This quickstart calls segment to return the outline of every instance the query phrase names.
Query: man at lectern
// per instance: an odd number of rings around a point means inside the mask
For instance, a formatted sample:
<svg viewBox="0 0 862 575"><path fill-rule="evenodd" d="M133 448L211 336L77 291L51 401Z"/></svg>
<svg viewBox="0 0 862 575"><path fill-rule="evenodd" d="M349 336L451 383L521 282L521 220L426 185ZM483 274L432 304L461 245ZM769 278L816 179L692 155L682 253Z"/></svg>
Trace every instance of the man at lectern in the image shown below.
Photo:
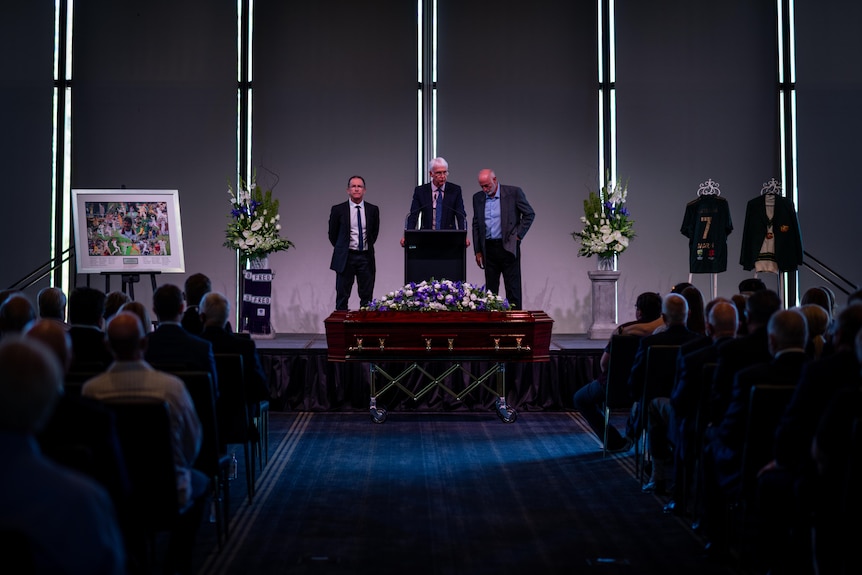
<svg viewBox="0 0 862 575"><path fill-rule="evenodd" d="M429 173L431 182L415 187L410 210L405 221L405 229L442 230L466 230L467 220L460 185L448 182L448 163L443 157L436 157L429 162ZM405 238L401 237L401 246L405 247ZM470 246L470 240L466 239L466 246Z"/></svg>

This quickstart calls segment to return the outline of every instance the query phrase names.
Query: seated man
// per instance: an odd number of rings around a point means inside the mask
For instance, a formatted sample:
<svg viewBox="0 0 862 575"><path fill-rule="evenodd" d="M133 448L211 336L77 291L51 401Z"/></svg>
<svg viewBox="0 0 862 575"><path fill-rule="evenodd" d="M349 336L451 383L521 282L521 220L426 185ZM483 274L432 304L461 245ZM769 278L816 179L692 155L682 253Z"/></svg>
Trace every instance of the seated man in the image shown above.
<svg viewBox="0 0 862 575"><path fill-rule="evenodd" d="M600 362L601 373L597 379L578 389L573 396L574 407L579 410L597 436L603 439L605 432L605 422L603 410L606 397L607 373L610 360L610 342L605 347ZM661 323L661 297L655 292L646 292L639 295L636 301L636 320L622 325L617 328L617 335L633 335L642 336L651 334L658 322ZM624 438L620 432L613 426L607 426L607 451L612 453L625 452L631 448L633 441L629 438Z"/></svg>
<svg viewBox="0 0 862 575"><path fill-rule="evenodd" d="M194 543L203 512L209 480L207 476L192 467L201 447L203 430L192 400L182 380L172 375L155 370L143 359L147 340L139 317L131 312L120 311L109 323L107 333L109 345L115 359L105 372L87 381L82 388L82 396L108 402L126 399L151 398L164 400L168 405L174 431L174 460L177 472L177 495L180 508L185 510L171 536L166 561L179 572L189 572Z"/></svg>
<svg viewBox="0 0 862 575"><path fill-rule="evenodd" d="M34 436L49 418L59 397L63 382L62 370L57 359L48 348L36 340L10 336L0 343L0 444L6 463L13 472L5 473L0 481L0 529L15 531L24 535L38 551L31 556L34 573L77 573L121 575L126 573L126 560L123 541L112 502L105 490L90 478L54 463L42 455Z"/></svg>

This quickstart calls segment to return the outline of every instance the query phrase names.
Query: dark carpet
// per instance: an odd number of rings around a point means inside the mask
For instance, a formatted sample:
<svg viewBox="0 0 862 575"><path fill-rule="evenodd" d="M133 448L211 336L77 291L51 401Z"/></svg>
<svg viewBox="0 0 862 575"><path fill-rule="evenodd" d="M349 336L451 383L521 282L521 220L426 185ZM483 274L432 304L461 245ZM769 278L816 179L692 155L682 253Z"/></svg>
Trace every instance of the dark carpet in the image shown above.
<svg viewBox="0 0 862 575"><path fill-rule="evenodd" d="M686 519L662 515L662 500L642 493L634 475L634 452L603 458L599 443L576 412L523 412L513 424L505 424L492 413L391 413L384 424L373 424L366 413L271 413L270 459L257 481L257 494L250 505L240 479L232 485L231 535L221 552L215 544L214 531L203 525L196 559L200 574L350 573L467 574L582 573L589 574L734 574L740 571L701 558L702 541L690 530Z"/></svg>

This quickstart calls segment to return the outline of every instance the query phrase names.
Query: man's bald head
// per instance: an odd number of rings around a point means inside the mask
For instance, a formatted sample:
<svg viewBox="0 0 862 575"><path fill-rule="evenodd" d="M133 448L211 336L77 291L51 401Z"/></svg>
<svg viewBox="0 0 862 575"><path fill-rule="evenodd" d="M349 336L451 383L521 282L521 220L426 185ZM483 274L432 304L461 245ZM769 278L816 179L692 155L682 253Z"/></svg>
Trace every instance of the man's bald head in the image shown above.
<svg viewBox="0 0 862 575"><path fill-rule="evenodd" d="M129 361L141 359L145 348L145 333L140 319L136 314L126 311L121 311L112 318L108 325L107 333L109 346L116 360L123 361Z"/></svg>
<svg viewBox="0 0 862 575"><path fill-rule="evenodd" d="M709 313L708 321L710 328L710 333L713 338L728 337L735 337L738 329L738 315L736 305L731 302L725 301L719 301L712 306Z"/></svg>
<svg viewBox="0 0 862 575"><path fill-rule="evenodd" d="M72 360L72 348L71 339L66 329L59 323L51 319L42 318L35 321L24 332L25 337L40 341L46 345L56 356L64 372L68 371Z"/></svg>

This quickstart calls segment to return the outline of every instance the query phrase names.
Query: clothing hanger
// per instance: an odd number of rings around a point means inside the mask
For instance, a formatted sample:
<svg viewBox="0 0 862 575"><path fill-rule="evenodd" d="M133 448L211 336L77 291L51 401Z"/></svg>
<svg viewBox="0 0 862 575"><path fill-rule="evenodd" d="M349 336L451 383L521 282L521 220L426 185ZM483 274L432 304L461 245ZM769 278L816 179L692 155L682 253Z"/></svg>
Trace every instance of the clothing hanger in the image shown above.
<svg viewBox="0 0 862 575"><path fill-rule="evenodd" d="M715 182L709 178L705 183L701 183L697 191L697 196L707 195L711 195L720 196L719 183Z"/></svg>
<svg viewBox="0 0 862 575"><path fill-rule="evenodd" d="M774 178L773 178L768 182L764 183L760 193L762 195L781 195L782 190L781 183Z"/></svg>

